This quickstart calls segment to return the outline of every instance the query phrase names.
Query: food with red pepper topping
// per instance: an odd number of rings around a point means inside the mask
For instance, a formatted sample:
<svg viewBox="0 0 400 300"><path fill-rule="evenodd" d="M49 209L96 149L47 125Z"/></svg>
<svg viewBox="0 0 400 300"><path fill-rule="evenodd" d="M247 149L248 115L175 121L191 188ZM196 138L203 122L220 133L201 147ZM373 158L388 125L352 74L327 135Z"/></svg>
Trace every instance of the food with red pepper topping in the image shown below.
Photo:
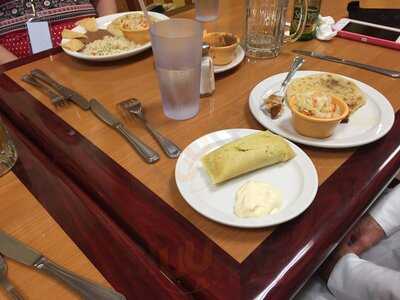
<svg viewBox="0 0 400 300"><path fill-rule="evenodd" d="M319 92L308 92L296 95L296 100L295 104L298 111L303 114L317 118L329 119L338 117L342 114L340 107L332 100L332 96Z"/></svg>

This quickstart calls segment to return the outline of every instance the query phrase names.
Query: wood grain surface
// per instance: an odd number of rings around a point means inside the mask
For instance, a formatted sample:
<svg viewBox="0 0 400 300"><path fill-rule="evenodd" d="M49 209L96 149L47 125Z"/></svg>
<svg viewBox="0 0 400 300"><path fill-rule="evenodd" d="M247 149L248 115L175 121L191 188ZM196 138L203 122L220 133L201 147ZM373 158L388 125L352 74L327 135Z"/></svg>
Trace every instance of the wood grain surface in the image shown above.
<svg viewBox="0 0 400 300"><path fill-rule="evenodd" d="M397 112L394 126L386 136L377 142L360 148L331 176L321 185L313 203L300 217L279 226L266 241L261 244L241 265L242 288L242 299L255 299L259 297L269 299L286 299L297 292L307 279L325 259L345 234L359 219L378 197L400 168L400 148L399 144L400 132L400 112Z"/></svg>
<svg viewBox="0 0 400 300"><path fill-rule="evenodd" d="M23 134L33 141L43 153L35 153L42 161L44 154L56 167L54 178L49 170L45 176L35 174L31 168L20 170L16 167L14 172L25 179L24 182L37 198L50 204L46 209L52 209L59 223L66 222L69 227L64 229L76 241L80 242L85 246L84 251L88 256L96 260L95 264L103 274L109 274L112 278L107 278L114 287L124 287L132 297L147 289L146 296L158 299L153 294L168 292L171 297L179 295L170 285L179 285L186 291L198 294L198 297L220 297L229 296L233 299L238 293L231 287L240 288L240 280L238 272L239 264L183 217L140 182L39 102L4 75L0 75L0 108ZM72 186L73 191L66 192L56 190L59 202L55 203L51 193L42 186L48 181L55 181L55 185L59 183L58 176L68 183L62 185ZM115 235L112 253L120 253L110 261L111 234ZM91 227L79 228L87 223L96 223L96 231ZM67 199L77 193L80 195L73 204ZM37 160L29 159L29 151L25 149L28 155L25 162L29 165ZM44 165L35 165L40 170L47 169L48 160ZM154 285L163 286L167 290L150 288ZM123 274L114 268L125 270ZM113 264L115 259L119 264Z"/></svg>
<svg viewBox="0 0 400 300"><path fill-rule="evenodd" d="M105 286L110 286L104 278L63 230L14 174L11 172L0 178L0 210L2 213L0 220L0 229L44 254L49 258L58 264L94 282L101 284ZM32 269L6 258L8 269L8 277L26 299L30 299L35 300L44 299L50 295L57 295L57 299L79 299L79 297L57 281ZM7 299L6 295L1 288L0 299Z"/></svg>
<svg viewBox="0 0 400 300"><path fill-rule="evenodd" d="M396 51L337 38L330 42L299 42L286 47L278 58L270 60L247 60L237 69L218 77L215 95L201 100L201 110L199 115L190 120L178 122L168 119L163 115L157 81L152 58L149 51L130 59L111 63L93 64L71 58L63 54L57 54L6 72L9 76L26 89L35 97L127 170L214 241L239 262L249 255L271 232L269 228L261 230L241 230L222 226L206 219L192 210L181 197L174 182L174 171L175 161L167 158L163 155L159 163L150 166L145 164L132 150L130 146L120 136L90 113L80 111L75 105L65 109L55 109L43 94L18 80L21 76L34 68L41 68L66 85L78 91L88 98L97 98L111 111L118 115L116 104L121 101L130 97L136 97L144 103L147 117L159 130L183 148L195 139L212 131L229 128L261 128L249 112L247 101L249 93L258 82L267 77L287 70L293 55L289 49L311 49L385 67L394 67L392 62L396 62ZM342 65L307 58L303 69L328 71L349 76L367 83L381 91L397 109L399 104L396 92L396 80L369 72ZM330 176L349 156L354 150L324 150L304 147L317 167L320 183ZM225 31L240 32L243 26L244 10L242 1L231 3L222 0L222 16L216 23L208 25ZM156 143L140 124L129 120L125 120L129 128L148 144L161 152ZM339 15L338 11L344 12L346 1L342 1L341 6L325 4L324 11L332 11L334 15ZM184 16L193 16L193 11L182 14ZM382 60L376 59L383 55L388 59Z"/></svg>
<svg viewBox="0 0 400 300"><path fill-rule="evenodd" d="M310 156L317 168L321 187L315 203L305 214L273 231L269 228L258 230L238 230L214 223L197 214L183 201L176 188L173 176L175 161L167 159L163 154L160 162L151 166L144 164L122 138L88 112L84 112L73 106L63 109L54 109L44 95L20 82L21 75L36 67L43 69L55 78L89 98L94 97L101 101L113 112L117 114L116 103L130 97L136 97L144 102L147 116L159 130L184 147L199 136L216 130L230 128L261 128L249 113L247 101L250 90L259 81L274 74L286 71L293 56L290 49L315 50L389 68L400 68L397 51L340 39L329 42L310 41L286 46L278 58L271 60L247 60L238 68L218 76L216 93L212 97L201 99L201 113L191 120L180 122L169 120L163 116L151 52L146 52L133 58L114 63L96 64L75 60L63 54L55 54L11 70L0 77L0 108L21 131L56 165L92 199L85 198L99 214L105 211L117 228L139 247L142 252L143 258L157 261L170 280L182 287L183 291L192 291L195 298L242 299L271 295L271 299L280 299L293 295L333 248L349 227L363 212L390 179L399 165L397 143L399 136L399 120L389 136L369 146L360 148L349 161L350 155L357 149L337 150L324 150L308 147L302 147ZM350 67L308 58L304 69L334 72L358 79L376 88L386 96L397 111L400 104L397 94L398 81L379 75ZM243 25L244 1L222 1L222 14L218 21L207 25L208 29L241 32ZM348 201L348 205L324 227L324 220L318 218L332 191L350 190L335 201L327 213ZM339 17L345 13L346 0L338 3L324 2L323 13ZM157 149L156 144L140 124L124 119L129 127L148 144ZM125 279L110 271L110 283L119 285L134 294L126 285ZM81 236L71 223L69 234L82 243L91 244L90 240ZM47 194L38 187L39 178L25 184L33 184L42 199ZM88 247L83 251L90 257L98 257L105 253L95 253ZM303 244L311 246L302 257L296 257ZM100 259L95 264L104 275L106 263ZM65 215L58 211L58 222L67 222ZM126 265L135 265L136 261L128 254ZM364 171L363 166L369 158L375 162ZM361 193L351 189L354 182L362 189ZM189 264L182 264L182 258L189 255ZM302 235L293 235L294 230L300 227ZM202 261L190 261L194 257L202 257ZM321 230L315 230L314 224L322 225ZM181 15L192 17L193 11ZM355 181L343 181L346 176ZM95 148L81 134L99 148ZM115 246L126 250L126 245ZM26 89L34 98L27 94L22 88ZM63 207L63 202L53 208Z"/></svg>
<svg viewBox="0 0 400 300"><path fill-rule="evenodd" d="M191 298L183 288L178 286L171 280L172 276L164 269L160 268L154 258L147 255L143 249L130 239L104 211L72 180L63 172L28 139L18 131L8 119L2 116L2 120L9 130L18 152L18 160L13 169L18 178L31 192L42 206L57 222L68 236L72 237L77 246L89 257L92 262L114 288L122 293L129 299L169 299L174 300ZM64 266L74 265L68 257L76 257L79 263L83 259L76 255L76 246L69 240L62 241L55 236L43 236L44 231L32 224L23 223L17 228L16 237L35 247L45 255ZM15 206L14 198L19 196L17 189L9 189L3 204L8 207L10 216L18 215L20 206ZM56 288L51 296L45 293L45 287L52 291L52 285L47 286L48 281L44 281L44 288L39 288L35 295L42 295L38 299L46 299L59 296L63 299L69 299L69 294L59 293ZM95 280L94 268L89 265L88 270L81 275L88 273ZM30 221L34 221L30 212L26 211L24 216ZM29 289L37 290L35 285L28 284ZM57 240L61 244L54 244ZM3 192L0 199L3 201Z"/></svg>

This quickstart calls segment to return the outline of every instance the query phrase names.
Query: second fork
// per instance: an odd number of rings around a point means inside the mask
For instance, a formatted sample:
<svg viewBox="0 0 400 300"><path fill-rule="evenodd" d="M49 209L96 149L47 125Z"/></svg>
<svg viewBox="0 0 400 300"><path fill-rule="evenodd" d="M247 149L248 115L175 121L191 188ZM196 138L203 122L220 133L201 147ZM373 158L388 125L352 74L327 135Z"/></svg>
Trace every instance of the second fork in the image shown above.
<svg viewBox="0 0 400 300"><path fill-rule="evenodd" d="M150 125L145 117L142 104L141 105L140 101L134 98L132 98L121 102L117 104L119 108L123 111L127 112L130 116L134 116L144 123L146 128L156 140L159 144L165 153L169 158L178 158L181 152L181 150L178 146L168 139L162 135L155 129Z"/></svg>
<svg viewBox="0 0 400 300"><path fill-rule="evenodd" d="M62 95L56 94L53 90L43 83L36 79L32 76L28 74L25 74L21 79L25 82L30 84L38 88L45 94L49 97L52 103L55 107L59 107L64 106L69 104L68 100L63 97Z"/></svg>

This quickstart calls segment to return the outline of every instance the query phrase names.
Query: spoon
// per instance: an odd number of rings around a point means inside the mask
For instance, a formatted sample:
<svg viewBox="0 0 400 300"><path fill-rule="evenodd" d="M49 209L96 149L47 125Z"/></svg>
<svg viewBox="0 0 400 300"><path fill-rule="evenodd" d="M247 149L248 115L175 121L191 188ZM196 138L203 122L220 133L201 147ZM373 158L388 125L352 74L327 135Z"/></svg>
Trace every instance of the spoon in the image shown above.
<svg viewBox="0 0 400 300"><path fill-rule="evenodd" d="M144 16L146 19L150 27L151 23L151 20L148 13L146 6L143 0L139 0L139 4L141 8L141 9L143 12Z"/></svg>
<svg viewBox="0 0 400 300"><path fill-rule="evenodd" d="M15 300L23 300L23 298L16 289L13 285L7 278L7 265L3 257L0 254L0 284L5 290L9 296L10 299Z"/></svg>

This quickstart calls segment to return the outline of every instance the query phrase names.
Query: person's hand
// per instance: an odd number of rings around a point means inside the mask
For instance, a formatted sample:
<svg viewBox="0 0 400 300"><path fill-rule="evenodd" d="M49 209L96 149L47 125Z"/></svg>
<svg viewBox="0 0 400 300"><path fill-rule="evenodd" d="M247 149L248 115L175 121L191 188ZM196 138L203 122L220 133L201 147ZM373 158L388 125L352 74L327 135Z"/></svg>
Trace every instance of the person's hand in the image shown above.
<svg viewBox="0 0 400 300"><path fill-rule="evenodd" d="M325 282L327 282L333 269L337 263L341 258L347 254L352 253L354 253L351 247L347 245L347 243L342 242L334 251L323 264L320 268L319 271L320 275Z"/></svg>
<svg viewBox="0 0 400 300"><path fill-rule="evenodd" d="M346 236L343 240L331 255L321 267L320 272L321 277L327 282L332 271L334 267L341 257L349 253L361 254L379 242L385 236L385 232L375 220L371 216L367 214L361 220Z"/></svg>
<svg viewBox="0 0 400 300"><path fill-rule="evenodd" d="M342 243L346 243L352 250L355 254L359 255L369 249L376 244L385 237L385 233L381 226L368 214L361 219L361 220L350 232L345 238Z"/></svg>
<svg viewBox="0 0 400 300"><path fill-rule="evenodd" d="M0 45L0 65L10 62L17 59L17 57L6 49L4 46Z"/></svg>

